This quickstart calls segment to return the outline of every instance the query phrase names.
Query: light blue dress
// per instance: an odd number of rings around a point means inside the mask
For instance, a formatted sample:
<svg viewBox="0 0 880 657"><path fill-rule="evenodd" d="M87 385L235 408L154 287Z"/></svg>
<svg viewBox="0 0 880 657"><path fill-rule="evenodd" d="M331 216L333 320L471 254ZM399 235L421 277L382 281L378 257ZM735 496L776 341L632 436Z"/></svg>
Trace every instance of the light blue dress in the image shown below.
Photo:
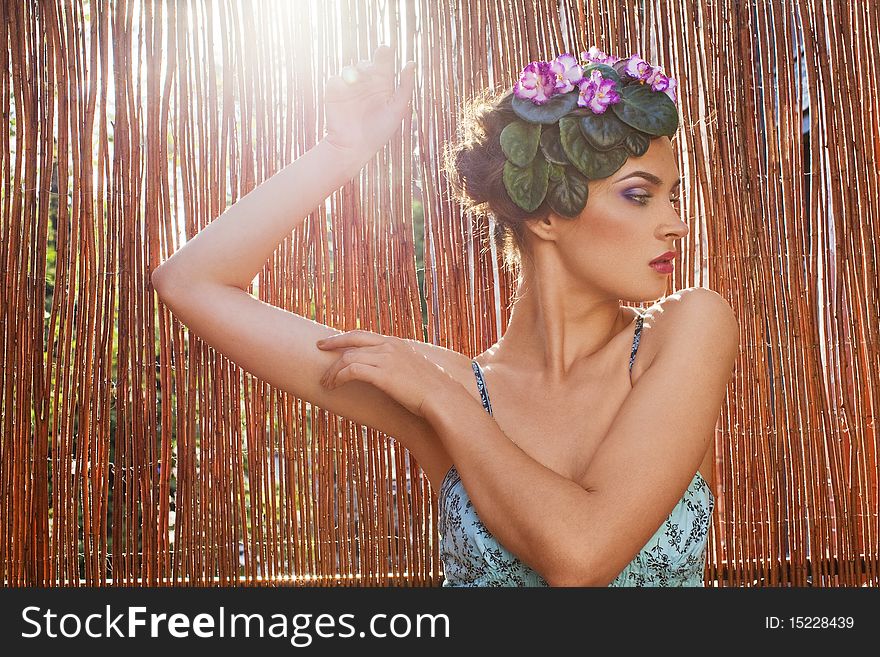
<svg viewBox="0 0 880 657"><path fill-rule="evenodd" d="M442 587L521 586L549 586L543 577L521 561L498 541L481 522L453 464L442 483L438 496L439 514L440 554L445 576ZM640 586L679 586L700 587L704 585L704 570L708 531L714 506L714 495L698 471L680 501L638 554L609 585L615 587ZM484 408L492 415L491 406L479 363L471 361ZM631 373L644 318L640 315L637 320L629 366Z"/></svg>

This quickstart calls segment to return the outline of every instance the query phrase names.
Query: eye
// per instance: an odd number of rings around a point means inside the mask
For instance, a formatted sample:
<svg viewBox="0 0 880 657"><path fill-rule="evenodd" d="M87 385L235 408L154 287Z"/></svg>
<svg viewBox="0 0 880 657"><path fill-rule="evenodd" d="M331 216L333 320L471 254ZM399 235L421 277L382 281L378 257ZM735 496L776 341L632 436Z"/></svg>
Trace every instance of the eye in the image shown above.
<svg viewBox="0 0 880 657"><path fill-rule="evenodd" d="M630 199L635 202L641 205L647 205L647 199L651 198L651 194L625 194L626 198ZM677 195L671 198L670 197L670 202L677 205L681 199L680 195Z"/></svg>
<svg viewBox="0 0 880 657"><path fill-rule="evenodd" d="M644 194L626 194L625 196L635 202L641 205L646 205L647 201L646 199L650 198L650 195Z"/></svg>

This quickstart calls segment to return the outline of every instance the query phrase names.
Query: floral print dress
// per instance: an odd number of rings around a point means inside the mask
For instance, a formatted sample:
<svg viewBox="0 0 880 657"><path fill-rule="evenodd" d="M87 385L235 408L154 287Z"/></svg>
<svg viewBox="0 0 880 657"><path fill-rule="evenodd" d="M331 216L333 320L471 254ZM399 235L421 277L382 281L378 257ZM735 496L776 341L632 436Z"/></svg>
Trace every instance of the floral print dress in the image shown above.
<svg viewBox="0 0 880 657"><path fill-rule="evenodd" d="M523 586L549 586L543 577L521 561L498 541L481 522L453 464L442 483L438 494L439 516L440 554L445 576L442 587ZM698 471L681 499L639 553L609 585L613 587L646 586L703 586L705 560L708 532L715 500L710 488ZM491 406L479 363L471 361L484 408L492 415ZM629 366L631 372L638 345L644 317L640 315L637 319Z"/></svg>

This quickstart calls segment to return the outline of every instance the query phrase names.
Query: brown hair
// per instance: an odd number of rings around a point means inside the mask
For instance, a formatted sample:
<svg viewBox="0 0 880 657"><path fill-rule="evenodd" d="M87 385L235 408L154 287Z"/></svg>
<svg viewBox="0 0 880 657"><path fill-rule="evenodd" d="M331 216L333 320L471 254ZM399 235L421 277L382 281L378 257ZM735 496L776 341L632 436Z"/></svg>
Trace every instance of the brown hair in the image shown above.
<svg viewBox="0 0 880 657"><path fill-rule="evenodd" d="M459 135L456 141L446 145L443 158L443 167L450 185L452 198L460 204L463 210L471 212L477 216L494 219L495 227L490 237L496 249L503 254L504 262L509 268L520 265L525 242L523 221L546 217L550 209L546 199L534 212L526 212L512 201L503 184L503 170L506 159L500 144L500 133L507 124L517 117L511 108L512 90L496 91L487 89L462 105L459 121Z"/></svg>

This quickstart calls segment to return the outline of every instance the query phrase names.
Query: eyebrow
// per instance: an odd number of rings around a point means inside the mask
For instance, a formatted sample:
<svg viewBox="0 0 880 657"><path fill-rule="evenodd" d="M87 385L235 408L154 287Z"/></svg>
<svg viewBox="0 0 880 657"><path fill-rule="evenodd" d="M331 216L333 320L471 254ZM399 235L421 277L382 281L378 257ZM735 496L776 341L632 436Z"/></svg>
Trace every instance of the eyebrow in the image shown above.
<svg viewBox="0 0 880 657"><path fill-rule="evenodd" d="M662 181L660 178L649 172L643 171L636 171L619 178L616 182L622 181L632 177L641 177L657 186L662 186ZM673 189L681 184L681 180L679 177L673 185Z"/></svg>

